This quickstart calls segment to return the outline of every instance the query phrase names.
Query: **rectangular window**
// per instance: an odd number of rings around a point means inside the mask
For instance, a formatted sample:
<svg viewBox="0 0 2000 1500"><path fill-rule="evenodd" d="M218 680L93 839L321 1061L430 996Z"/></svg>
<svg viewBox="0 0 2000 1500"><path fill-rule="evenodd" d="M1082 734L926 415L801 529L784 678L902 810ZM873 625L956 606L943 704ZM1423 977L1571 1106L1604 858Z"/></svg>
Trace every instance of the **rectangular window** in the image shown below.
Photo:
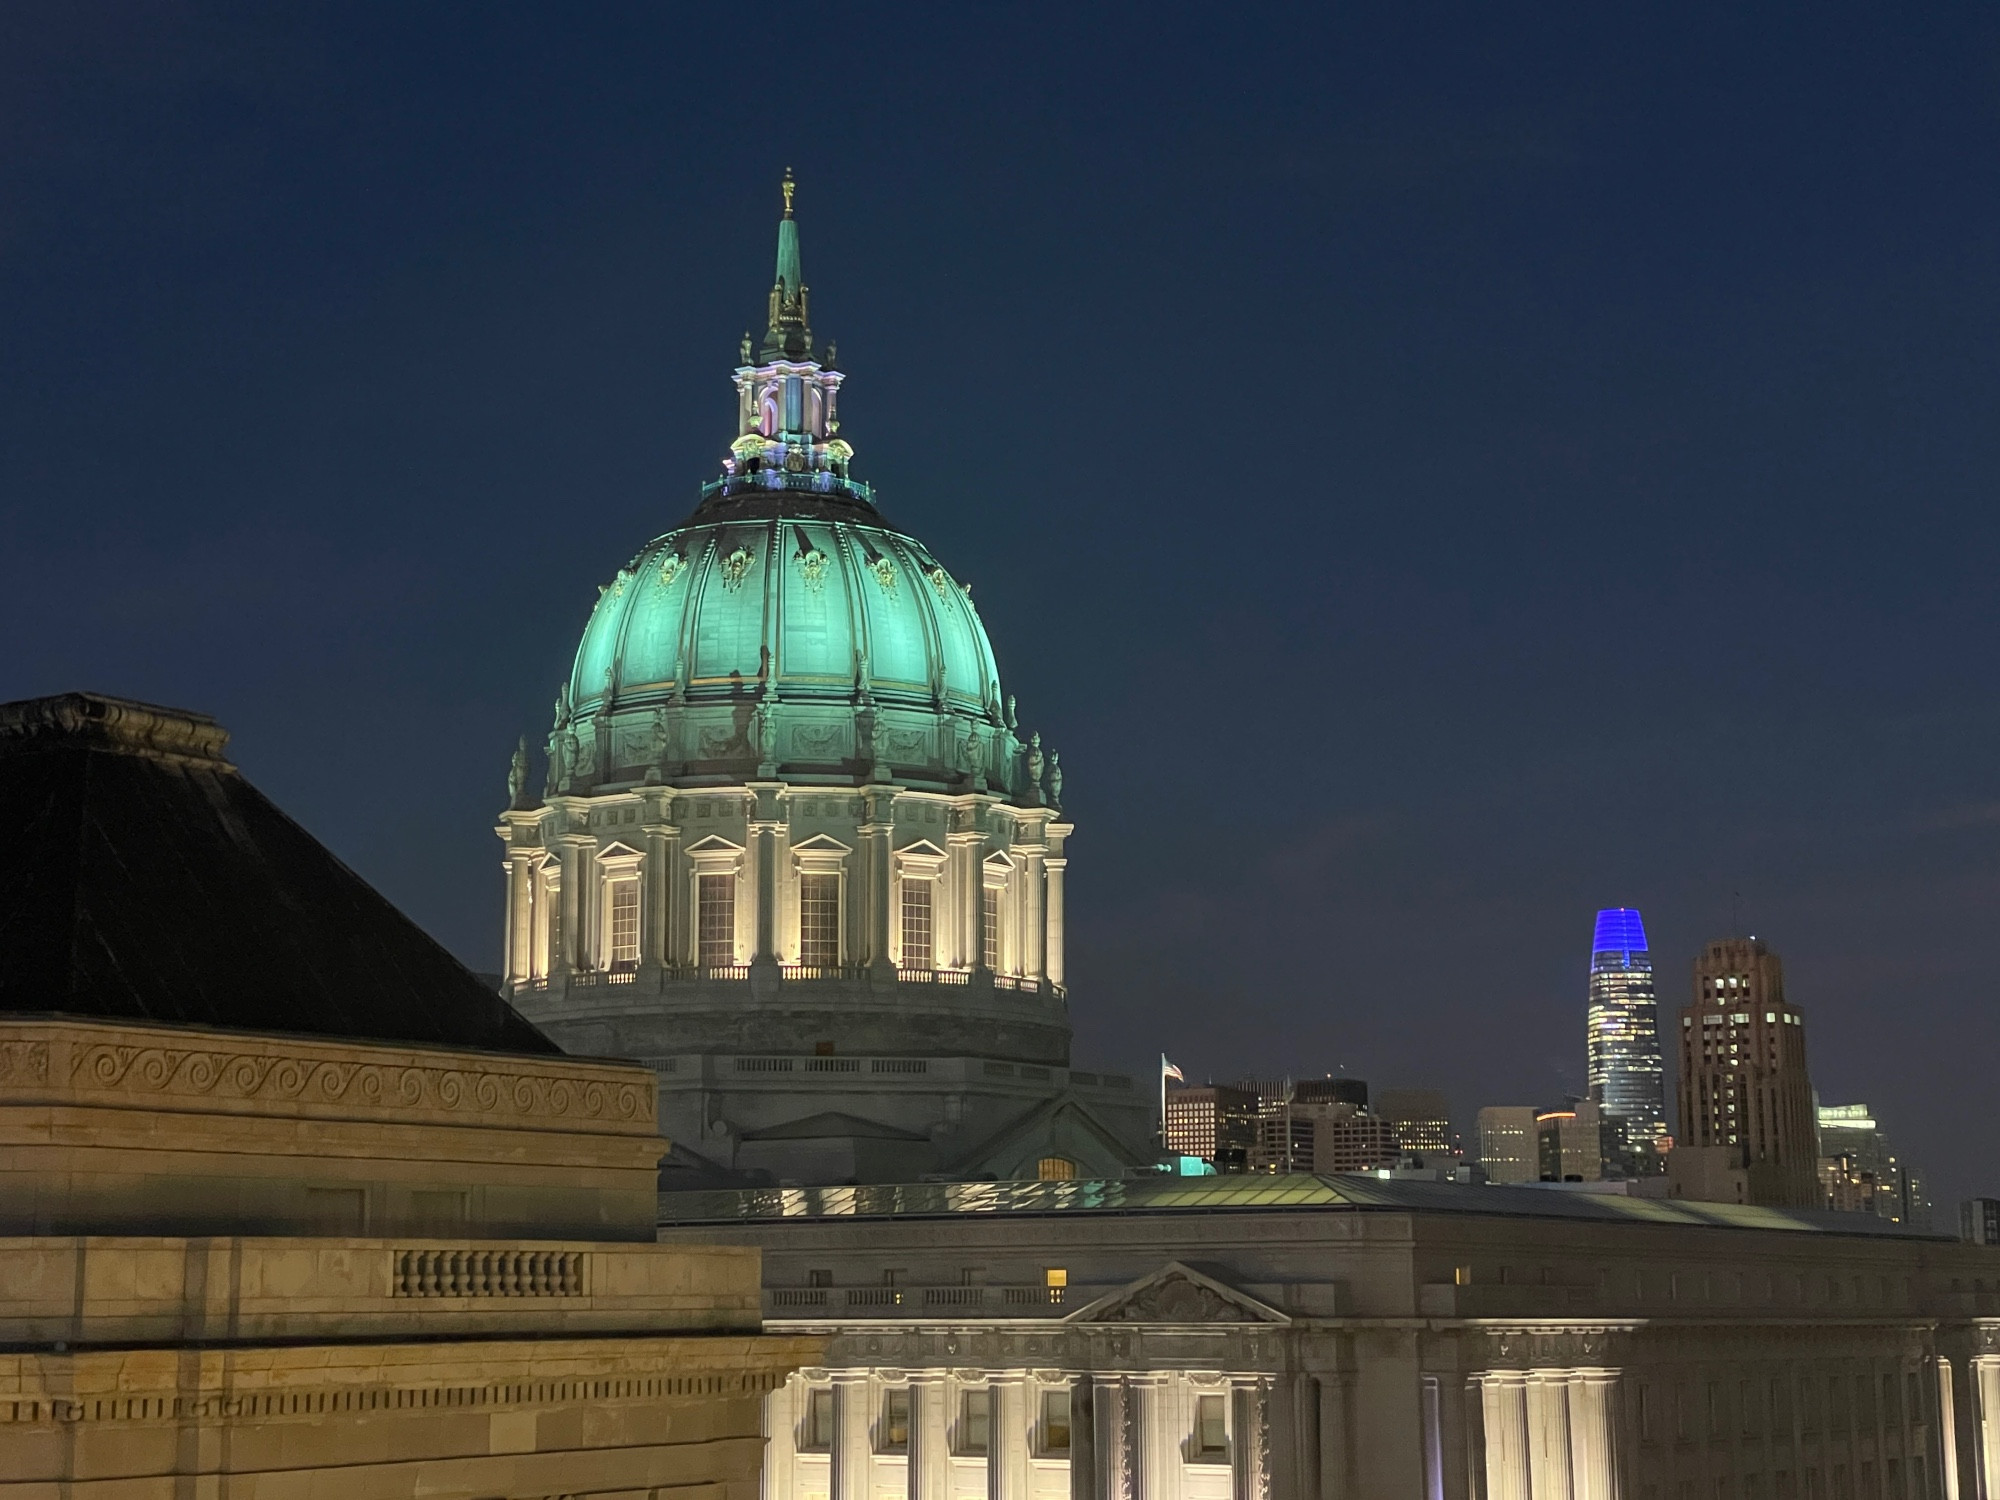
<svg viewBox="0 0 2000 1500"><path fill-rule="evenodd" d="M931 882L906 878L902 884L901 911L901 967L914 970L929 970L934 967L933 926L933 892Z"/></svg>
<svg viewBox="0 0 2000 1500"><path fill-rule="evenodd" d="M1040 1423L1041 1451L1049 1456L1067 1456L1071 1450L1071 1398L1069 1389L1045 1389L1042 1394Z"/></svg>
<svg viewBox="0 0 2000 1500"><path fill-rule="evenodd" d="M982 963L989 971L998 972L1000 964L1000 889L988 886L982 889Z"/></svg>
<svg viewBox="0 0 2000 1500"><path fill-rule="evenodd" d="M990 1443L991 1394L988 1389L966 1390L961 1399L957 1436L957 1450L961 1455L980 1456L988 1454Z"/></svg>
<svg viewBox="0 0 2000 1500"><path fill-rule="evenodd" d="M829 1387L814 1387L808 1389L802 1437L801 1450L811 1452L831 1452L834 1427L833 1404L833 1390Z"/></svg>
<svg viewBox="0 0 2000 1500"><path fill-rule="evenodd" d="M835 968L840 963L840 878L839 874L817 873L800 876L800 938L799 961L804 966Z"/></svg>
<svg viewBox="0 0 2000 1500"><path fill-rule="evenodd" d="M878 1451L889 1454L907 1454L909 1447L910 1392L907 1388L888 1390L885 1394L881 1426L878 1438Z"/></svg>
<svg viewBox="0 0 2000 1500"><path fill-rule="evenodd" d="M612 882L610 889L610 959L614 967L636 967L639 956L639 934L640 888L637 879L621 879Z"/></svg>
<svg viewBox="0 0 2000 1500"><path fill-rule="evenodd" d="M733 875L703 874L698 877L698 963L705 968L731 967L735 962L735 879Z"/></svg>
<svg viewBox="0 0 2000 1500"><path fill-rule="evenodd" d="M549 956L549 965L552 972L567 961L564 945L561 886L559 881L550 880L545 887L548 928Z"/></svg>
<svg viewBox="0 0 2000 1500"><path fill-rule="evenodd" d="M1219 1394L1198 1395L1194 1438L1196 1452L1199 1457L1210 1459L1226 1457L1228 1450L1225 1397Z"/></svg>

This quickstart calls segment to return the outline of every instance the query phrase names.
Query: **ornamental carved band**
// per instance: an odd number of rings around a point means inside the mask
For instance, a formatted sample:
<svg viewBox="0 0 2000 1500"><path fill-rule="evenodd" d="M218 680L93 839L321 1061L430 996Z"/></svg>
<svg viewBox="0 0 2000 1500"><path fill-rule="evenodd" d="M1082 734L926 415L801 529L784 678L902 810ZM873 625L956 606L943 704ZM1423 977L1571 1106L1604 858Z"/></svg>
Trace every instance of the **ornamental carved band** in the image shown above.
<svg viewBox="0 0 2000 1500"><path fill-rule="evenodd" d="M460 1112L591 1121L652 1123L657 1107L657 1092L649 1086L590 1078L315 1059L291 1056L100 1044L80 1049L72 1057L69 1082L76 1088L135 1091L182 1097L292 1102L389 1110Z"/></svg>

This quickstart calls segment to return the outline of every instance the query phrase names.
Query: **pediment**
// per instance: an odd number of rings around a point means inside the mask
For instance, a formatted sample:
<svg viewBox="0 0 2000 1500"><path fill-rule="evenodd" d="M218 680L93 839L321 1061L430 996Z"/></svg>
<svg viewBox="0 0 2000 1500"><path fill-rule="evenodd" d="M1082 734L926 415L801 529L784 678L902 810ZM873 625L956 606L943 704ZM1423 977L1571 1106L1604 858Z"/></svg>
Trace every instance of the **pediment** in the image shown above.
<svg viewBox="0 0 2000 1500"><path fill-rule="evenodd" d="M896 851L899 856L907 858L912 857L942 860L947 857L946 851L929 840L921 839L900 847Z"/></svg>
<svg viewBox="0 0 2000 1500"><path fill-rule="evenodd" d="M851 846L846 845L824 833L817 833L806 839L793 843L790 847L794 853L812 853L845 854L853 852Z"/></svg>
<svg viewBox="0 0 2000 1500"><path fill-rule="evenodd" d="M686 852L691 855L702 854L740 854L744 852L743 846L732 842L718 835L710 835L689 846Z"/></svg>
<svg viewBox="0 0 2000 1500"><path fill-rule="evenodd" d="M617 841L598 850L596 857L601 860L636 859L643 858L643 852L621 841Z"/></svg>
<svg viewBox="0 0 2000 1500"><path fill-rule="evenodd" d="M1173 1260L1152 1273L1075 1311L1064 1320L1071 1323L1230 1324L1290 1324L1290 1318L1279 1310L1181 1262Z"/></svg>
<svg viewBox="0 0 2000 1500"><path fill-rule="evenodd" d="M1012 871L1015 861L1004 851L996 850L990 854L986 856L982 863L985 868L998 872Z"/></svg>

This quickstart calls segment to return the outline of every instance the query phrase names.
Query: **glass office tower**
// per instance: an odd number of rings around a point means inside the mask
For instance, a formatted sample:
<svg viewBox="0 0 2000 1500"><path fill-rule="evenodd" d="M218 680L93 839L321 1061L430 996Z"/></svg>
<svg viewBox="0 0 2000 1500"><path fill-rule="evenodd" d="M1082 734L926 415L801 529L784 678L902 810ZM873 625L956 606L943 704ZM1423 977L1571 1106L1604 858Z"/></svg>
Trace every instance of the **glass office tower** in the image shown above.
<svg viewBox="0 0 2000 1500"><path fill-rule="evenodd" d="M1588 1082L1591 1100L1599 1104L1607 1126L1607 1158L1617 1154L1628 1171L1649 1172L1661 1170L1659 1142L1669 1133L1664 1108L1663 1070L1653 972L1641 915L1635 908L1612 908L1598 912L1593 936L1588 1009Z"/></svg>

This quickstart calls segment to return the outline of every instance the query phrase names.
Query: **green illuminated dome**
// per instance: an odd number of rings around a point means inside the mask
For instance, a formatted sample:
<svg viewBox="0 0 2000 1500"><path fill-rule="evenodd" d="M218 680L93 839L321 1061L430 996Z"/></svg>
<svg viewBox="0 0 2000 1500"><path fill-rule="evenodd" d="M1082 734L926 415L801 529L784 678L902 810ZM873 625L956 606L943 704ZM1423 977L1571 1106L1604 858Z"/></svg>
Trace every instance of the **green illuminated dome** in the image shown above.
<svg viewBox="0 0 2000 1500"><path fill-rule="evenodd" d="M838 400L844 374L814 350L790 207L781 224L768 334L755 359L747 335L736 371L738 430L722 469L684 524L649 543L603 587L559 700L549 750L552 795L651 781L693 786L775 779L808 784L894 783L937 790L991 790L1030 805L1052 805L1061 774L1035 738L1020 740L972 594L922 543L888 524L875 508L872 490L849 474L853 448L839 435Z"/></svg>

